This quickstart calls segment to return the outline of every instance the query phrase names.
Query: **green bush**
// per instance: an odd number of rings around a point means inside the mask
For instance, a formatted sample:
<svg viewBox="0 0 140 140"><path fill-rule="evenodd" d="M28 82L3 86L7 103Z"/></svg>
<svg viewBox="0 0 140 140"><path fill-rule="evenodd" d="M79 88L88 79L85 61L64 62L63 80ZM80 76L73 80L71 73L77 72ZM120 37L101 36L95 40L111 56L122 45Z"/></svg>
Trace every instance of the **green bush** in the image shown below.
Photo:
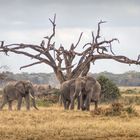
<svg viewBox="0 0 140 140"><path fill-rule="evenodd" d="M107 102L117 100L121 95L118 87L110 80L104 76L99 76L97 79L98 81L101 85L101 102Z"/></svg>

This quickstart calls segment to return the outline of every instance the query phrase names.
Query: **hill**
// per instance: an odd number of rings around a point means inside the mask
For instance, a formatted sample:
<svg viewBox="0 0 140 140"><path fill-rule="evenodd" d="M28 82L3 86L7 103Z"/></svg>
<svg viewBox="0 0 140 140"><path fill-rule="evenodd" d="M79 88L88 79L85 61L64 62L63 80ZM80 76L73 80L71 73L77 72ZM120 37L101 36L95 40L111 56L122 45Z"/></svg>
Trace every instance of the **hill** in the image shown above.
<svg viewBox="0 0 140 140"><path fill-rule="evenodd" d="M6 81L14 80L29 80L36 84L49 84L53 86L54 87L58 86L59 84L58 79L57 81L56 77L54 73L30 73L32 74L26 73L21 73L15 74L11 72L5 72L2 74L6 75L7 79ZM90 73L88 74L96 78L101 75L105 76L111 80L116 84L119 86L140 86L140 72L132 71L127 72L122 74L115 74L107 72L95 73L94 74ZM3 80L1 80L0 83L1 86L5 81Z"/></svg>

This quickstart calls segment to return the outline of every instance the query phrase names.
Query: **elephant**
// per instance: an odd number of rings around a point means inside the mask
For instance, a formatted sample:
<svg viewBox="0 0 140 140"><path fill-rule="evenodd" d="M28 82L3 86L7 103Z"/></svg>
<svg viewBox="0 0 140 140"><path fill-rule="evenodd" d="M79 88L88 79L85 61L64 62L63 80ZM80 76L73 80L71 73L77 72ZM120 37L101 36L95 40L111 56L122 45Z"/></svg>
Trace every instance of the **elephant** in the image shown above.
<svg viewBox="0 0 140 140"><path fill-rule="evenodd" d="M90 104L91 102L95 102L95 109L99 108L98 107L98 102L100 98L101 90L101 86L98 81L96 81L93 77L87 76L83 76L85 77L78 77L75 81L75 92L72 99L71 104L71 109L74 109L74 101L77 96L80 96L80 108L83 110L90 110Z"/></svg>
<svg viewBox="0 0 140 140"><path fill-rule="evenodd" d="M39 109L36 106L34 94L34 89L32 83L29 81L18 81L14 83L9 83L4 87L3 92L2 99L2 103L0 107L0 110L3 110L1 109L5 106L4 105L8 103L9 110L12 110L12 102L15 100L19 101L18 102L17 106L17 110L20 110L21 109L22 99L23 98L25 98L26 105L26 109L29 110L30 110L30 97L31 97L33 105L33 107L37 110Z"/></svg>
<svg viewBox="0 0 140 140"><path fill-rule="evenodd" d="M42 97L48 94L48 92L52 89L51 85L47 84L38 84L40 85L35 84L34 86L35 94L36 97Z"/></svg>
<svg viewBox="0 0 140 140"><path fill-rule="evenodd" d="M60 91L61 95L60 93L60 103L62 100L64 107L64 109L69 109L71 103L75 90L75 79L71 79L71 80L66 81L61 84ZM80 99L77 95L77 100L78 104L77 109L80 109Z"/></svg>

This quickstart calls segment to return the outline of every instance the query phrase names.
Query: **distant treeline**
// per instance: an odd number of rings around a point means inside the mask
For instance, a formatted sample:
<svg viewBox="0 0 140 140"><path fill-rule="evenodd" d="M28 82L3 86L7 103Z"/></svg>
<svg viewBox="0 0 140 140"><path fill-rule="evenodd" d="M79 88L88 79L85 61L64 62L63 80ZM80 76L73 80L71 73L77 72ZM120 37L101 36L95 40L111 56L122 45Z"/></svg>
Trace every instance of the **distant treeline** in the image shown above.
<svg viewBox="0 0 140 140"><path fill-rule="evenodd" d="M130 72L126 72L122 74L115 74L107 72L103 72L95 74L92 74L93 76L97 78L98 76L102 75L108 78L113 81L113 82L119 86L140 86L140 72L132 71L128 71Z"/></svg>
<svg viewBox="0 0 140 140"><path fill-rule="evenodd" d="M11 72L5 72L2 74L6 75L6 82L7 81L14 80L29 80L36 84L49 84L53 86L58 86L59 84L58 79L57 81L56 77L54 73L48 73L50 74L44 73L30 73L32 74L26 73L21 73L15 74ZM119 86L140 86L140 72L132 71L127 72L122 74L115 74L107 72L96 73L94 74L91 73L89 74L96 78L101 75L102 75L108 78L113 81L113 82ZM1 80L0 83L1 84L5 81Z"/></svg>

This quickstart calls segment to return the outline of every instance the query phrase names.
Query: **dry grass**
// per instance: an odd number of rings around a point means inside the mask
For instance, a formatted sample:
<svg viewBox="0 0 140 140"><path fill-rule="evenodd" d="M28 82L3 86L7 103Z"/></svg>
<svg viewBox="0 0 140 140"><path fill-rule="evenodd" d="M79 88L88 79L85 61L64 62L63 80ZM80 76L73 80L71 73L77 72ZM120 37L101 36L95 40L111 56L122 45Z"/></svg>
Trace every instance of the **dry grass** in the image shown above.
<svg viewBox="0 0 140 140"><path fill-rule="evenodd" d="M62 107L55 105L48 107L39 107L40 111L33 110L29 111L25 111L25 108L22 109L22 111L16 111L9 112L5 106L4 111L0 111L0 140L57 140L80 140L78 139L85 140L140 140L140 117L133 116L129 116L126 112L122 112L120 116L113 116L97 115L93 115L92 112L72 111L64 111ZM124 88L124 86L121 90L125 91L130 89L140 91L140 88L136 87ZM103 111L107 109L110 105L100 105L100 107ZM140 114L140 105L135 106L136 111ZM124 98L128 98L129 94L123 94ZM137 96L140 94L134 94ZM131 96L134 96L132 93ZM93 105L92 108L93 110Z"/></svg>
<svg viewBox="0 0 140 140"><path fill-rule="evenodd" d="M130 89L134 90L137 89L135 90L140 90L140 86L135 86L137 87L133 86L120 86L119 88L121 91Z"/></svg>
<svg viewBox="0 0 140 140"><path fill-rule="evenodd" d="M119 87L119 88L121 92L121 93L126 94L134 93L132 94L136 93L134 94L140 94L140 86L135 87L127 86L125 87Z"/></svg>
<svg viewBox="0 0 140 140"><path fill-rule="evenodd" d="M55 105L55 106L45 108L45 107L40 108L40 111L32 110L28 112L24 109L21 111L15 111L9 112L6 108L5 110L0 112L0 140L56 140L54 139L63 140L69 139L76 140L80 140L78 139L87 140L96 140L94 139L101 140L113 140L111 139L117 140L121 139L122 140L128 140L126 139L133 140L139 140L140 138L140 117L131 117L127 116L121 117L113 117L96 115L94 116L91 115L91 112L73 111L64 111L63 108ZM139 110L140 106L136 106Z"/></svg>

